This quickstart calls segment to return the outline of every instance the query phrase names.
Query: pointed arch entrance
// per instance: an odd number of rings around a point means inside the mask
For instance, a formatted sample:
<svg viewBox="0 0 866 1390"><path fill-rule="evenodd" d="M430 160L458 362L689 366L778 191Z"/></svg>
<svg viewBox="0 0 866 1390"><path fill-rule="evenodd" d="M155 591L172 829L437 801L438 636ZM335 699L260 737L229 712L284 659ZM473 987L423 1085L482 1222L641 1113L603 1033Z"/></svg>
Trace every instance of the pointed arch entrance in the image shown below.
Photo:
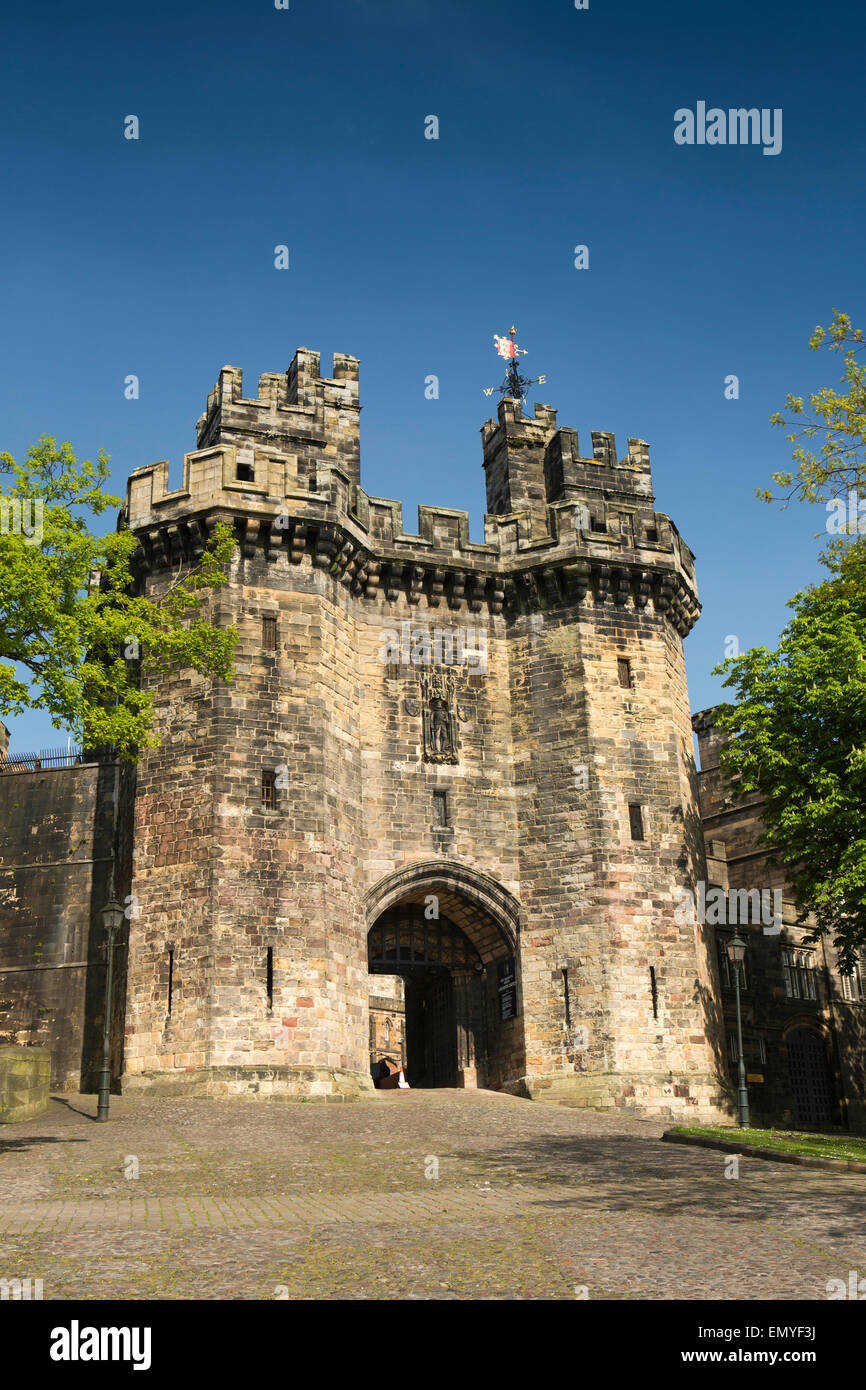
<svg viewBox="0 0 866 1390"><path fill-rule="evenodd" d="M372 977L385 976L398 980L404 999L404 1063L409 1087L475 1086L498 1088L523 1073L523 1035L518 976L520 909L516 899L491 878L454 861L427 861L399 870L379 882L367 896L368 968Z"/></svg>

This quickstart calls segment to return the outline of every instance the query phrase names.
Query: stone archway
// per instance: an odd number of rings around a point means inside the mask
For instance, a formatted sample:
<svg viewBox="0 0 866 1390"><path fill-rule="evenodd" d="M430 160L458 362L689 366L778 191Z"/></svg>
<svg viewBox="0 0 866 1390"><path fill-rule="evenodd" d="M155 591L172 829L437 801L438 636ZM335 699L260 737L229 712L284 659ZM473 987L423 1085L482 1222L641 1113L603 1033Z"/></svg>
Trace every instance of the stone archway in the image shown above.
<svg viewBox="0 0 866 1390"><path fill-rule="evenodd" d="M410 1086L478 1086L496 1089L524 1072L524 1031L519 996L519 936L521 917L518 901L494 880L457 862L438 860L410 865L387 876L368 893L365 903L368 927L368 967L372 976L384 976L400 981L404 1000L405 1040L403 1059Z"/></svg>

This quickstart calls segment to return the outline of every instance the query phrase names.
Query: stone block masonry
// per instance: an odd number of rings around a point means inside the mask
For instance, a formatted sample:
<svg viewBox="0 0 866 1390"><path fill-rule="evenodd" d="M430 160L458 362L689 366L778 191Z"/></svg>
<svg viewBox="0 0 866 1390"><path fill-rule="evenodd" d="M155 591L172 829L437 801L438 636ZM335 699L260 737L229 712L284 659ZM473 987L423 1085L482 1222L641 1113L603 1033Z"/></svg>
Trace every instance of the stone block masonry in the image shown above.
<svg viewBox="0 0 866 1390"><path fill-rule="evenodd" d="M124 520L139 537L139 583L156 598L182 563L195 559L217 520L230 520L238 538L228 584L211 596L211 617L240 630L236 677L228 687L180 670L151 684L161 712L163 742L141 758L134 809L132 891L142 911L131 925L123 1084L125 1091L360 1096L370 1091L369 967L405 976L408 1064L526 1095L563 1095L585 1104L671 1116L719 1114L721 1038L714 967L702 929L675 923L676 892L703 872L682 640L699 613L692 555L668 517L654 511L648 446L634 439L620 460L612 434L594 433L592 458L581 458L576 430L558 429L554 409L504 400L482 434L489 507L483 543L471 543L466 512L420 507L417 535L404 532L400 503L367 495L360 480L358 362L338 354L331 379L321 377L319 354L300 348L287 372L262 375L256 399L244 397L241 371L225 367L198 424L198 449L185 457L182 488L169 493L167 463L138 469L129 480ZM472 630L485 636L485 667L383 656L383 632Z"/></svg>
<svg viewBox="0 0 866 1390"><path fill-rule="evenodd" d="M707 872L696 791L682 642L699 614L693 557L670 518L654 509L648 444L632 438L620 459L613 434L595 431L585 458L575 429L558 427L554 408L505 399L481 431L488 504L483 543L471 542L466 512L422 505L416 534L405 531L400 503L365 493L360 476L358 360L339 353L323 378L318 353L299 348L286 373L264 373L255 398L244 397L241 371L225 366L207 402L179 489L169 491L165 461L131 474L122 521L137 536L136 584L155 599L199 556L217 522L229 522L237 538L226 584L206 597L210 619L239 630L235 678L227 685L184 669L141 678L156 697L160 746L145 751L134 774L103 758L53 771L16 772L0 758L0 1041L51 1047L54 1085L93 1087L103 1022L104 946L100 912L111 887L131 911L119 952L112 1016L112 1073L124 1092L345 1100L373 1096L371 1003L402 984L401 1042L410 1086L473 1086L673 1119L726 1113L717 961L702 924L680 924L675 907Z"/></svg>
<svg viewBox="0 0 866 1390"><path fill-rule="evenodd" d="M51 1063L50 1054L46 1049L35 1047L0 1046L0 1124L22 1122L36 1117L48 1107Z"/></svg>

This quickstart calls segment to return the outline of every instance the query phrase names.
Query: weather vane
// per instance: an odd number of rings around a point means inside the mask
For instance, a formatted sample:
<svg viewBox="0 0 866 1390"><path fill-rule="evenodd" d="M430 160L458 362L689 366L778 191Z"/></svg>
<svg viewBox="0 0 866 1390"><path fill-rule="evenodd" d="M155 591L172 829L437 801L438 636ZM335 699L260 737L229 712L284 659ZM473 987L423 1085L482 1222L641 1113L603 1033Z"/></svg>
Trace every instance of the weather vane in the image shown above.
<svg viewBox="0 0 866 1390"><path fill-rule="evenodd" d="M495 334L494 341L499 356L508 360L508 366L504 380L499 387L484 388L484 395L492 395L497 389L503 398L508 397L518 400L525 405L531 386L535 384L544 384L547 376L541 375L535 380L523 375L519 369L519 355L526 355L527 350L519 347L515 341L516 327L512 325L508 337Z"/></svg>

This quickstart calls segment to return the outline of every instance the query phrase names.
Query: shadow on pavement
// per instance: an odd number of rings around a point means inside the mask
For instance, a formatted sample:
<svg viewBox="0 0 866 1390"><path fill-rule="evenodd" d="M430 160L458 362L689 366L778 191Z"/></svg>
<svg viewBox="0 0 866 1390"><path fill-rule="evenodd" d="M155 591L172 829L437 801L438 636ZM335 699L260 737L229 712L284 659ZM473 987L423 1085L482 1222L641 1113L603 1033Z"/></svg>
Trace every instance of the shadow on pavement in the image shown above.
<svg viewBox="0 0 866 1390"><path fill-rule="evenodd" d="M87 1141L79 1138L71 1139L58 1136L40 1136L26 1136L8 1140L0 1139L0 1155L9 1152L20 1152L38 1144L67 1143L82 1143Z"/></svg>

